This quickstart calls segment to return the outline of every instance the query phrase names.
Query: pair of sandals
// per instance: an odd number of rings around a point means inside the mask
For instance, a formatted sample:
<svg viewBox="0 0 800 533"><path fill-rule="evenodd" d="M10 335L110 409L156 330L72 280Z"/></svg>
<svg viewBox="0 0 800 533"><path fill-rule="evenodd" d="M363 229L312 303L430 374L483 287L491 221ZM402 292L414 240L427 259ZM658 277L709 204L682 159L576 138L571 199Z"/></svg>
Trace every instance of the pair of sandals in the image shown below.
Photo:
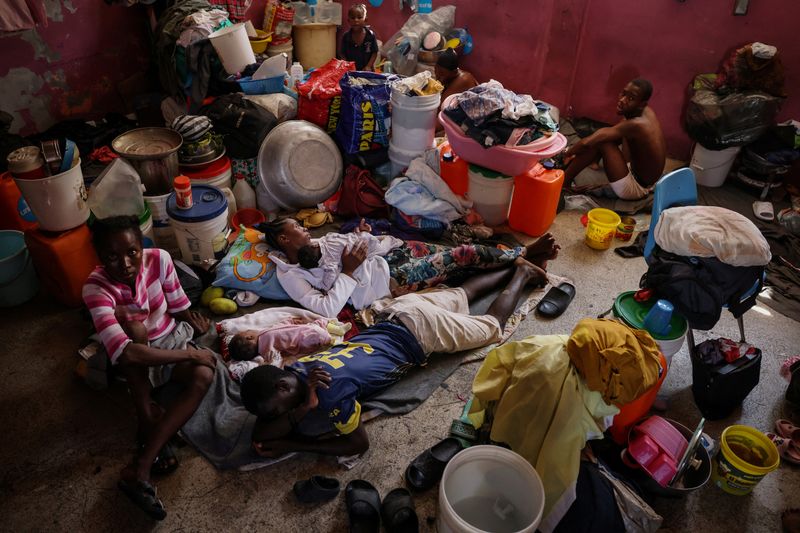
<svg viewBox="0 0 800 533"><path fill-rule="evenodd" d="M778 419L775 424L776 433L766 433L767 436L776 446L782 459L788 462L796 465L800 465L800 427L794 425L791 421L784 419Z"/></svg>
<svg viewBox="0 0 800 533"><path fill-rule="evenodd" d="M419 521L411 495L406 488L396 488L389 492L382 500L376 488L370 483L364 480L354 480L349 482L345 490L346 503L350 527L350 533L379 533L382 522L387 533L419 533Z"/></svg>

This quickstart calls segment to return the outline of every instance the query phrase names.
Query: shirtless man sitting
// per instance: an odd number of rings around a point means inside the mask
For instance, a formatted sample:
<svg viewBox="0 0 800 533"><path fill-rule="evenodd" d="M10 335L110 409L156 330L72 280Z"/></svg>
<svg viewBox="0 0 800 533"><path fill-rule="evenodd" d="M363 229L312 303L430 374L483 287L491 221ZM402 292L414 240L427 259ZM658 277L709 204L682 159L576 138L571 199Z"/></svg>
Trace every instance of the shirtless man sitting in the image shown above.
<svg viewBox="0 0 800 533"><path fill-rule="evenodd" d="M441 101L443 104L445 100L449 95L460 93L477 86L478 82L472 74L459 68L459 58L456 52L450 48L438 57L435 67L435 78L442 83L444 87L441 97Z"/></svg>
<svg viewBox="0 0 800 533"><path fill-rule="evenodd" d="M573 180L583 169L601 159L611 188L618 198L635 201L648 195L664 170L666 151L664 136L655 113L647 104L652 92L652 83L643 79L634 79L625 86L620 95L616 109L624 118L613 127L601 128L591 135L577 142L566 151L564 161L569 164L565 169L564 187L577 192L589 190L594 186L572 188Z"/></svg>

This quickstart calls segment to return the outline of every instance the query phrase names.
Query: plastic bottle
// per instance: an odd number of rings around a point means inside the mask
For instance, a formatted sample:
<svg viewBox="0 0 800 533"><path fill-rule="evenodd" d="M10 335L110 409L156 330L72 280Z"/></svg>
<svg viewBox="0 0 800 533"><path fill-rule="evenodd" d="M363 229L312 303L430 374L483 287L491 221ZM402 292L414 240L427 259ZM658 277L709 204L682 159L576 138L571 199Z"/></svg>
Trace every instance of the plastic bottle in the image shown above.
<svg viewBox="0 0 800 533"><path fill-rule="evenodd" d="M183 175L179 175L174 179L173 184L176 195L176 206L181 209L190 209L193 204L192 192L190 179Z"/></svg>
<svg viewBox="0 0 800 533"><path fill-rule="evenodd" d="M298 62L294 61L290 69L290 77L291 87L295 87L297 83L301 82L303 78L304 72L302 65Z"/></svg>
<svg viewBox="0 0 800 533"><path fill-rule="evenodd" d="M443 149L440 162L440 174L442 178L447 184L454 194L464 196L468 189L468 163L454 154L449 147Z"/></svg>
<svg viewBox="0 0 800 533"><path fill-rule="evenodd" d="M247 182L243 175L238 175L233 188L233 192L236 203L237 209L252 208L256 208L256 194L252 187Z"/></svg>

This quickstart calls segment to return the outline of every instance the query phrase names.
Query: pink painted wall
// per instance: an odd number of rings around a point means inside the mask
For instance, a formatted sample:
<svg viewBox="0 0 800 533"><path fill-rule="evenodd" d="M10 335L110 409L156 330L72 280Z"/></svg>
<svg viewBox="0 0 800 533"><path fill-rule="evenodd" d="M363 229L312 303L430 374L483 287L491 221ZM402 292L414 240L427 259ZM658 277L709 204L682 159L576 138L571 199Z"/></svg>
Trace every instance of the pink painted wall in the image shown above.
<svg viewBox="0 0 800 533"><path fill-rule="evenodd" d="M149 61L145 32L144 8L139 4L129 8L107 5L100 0L54 0L47 2L49 25L17 34L0 36L0 109L15 115L11 130L25 135L44 130L57 121L69 118L98 118L109 111L124 111L123 101L117 90L117 84L134 74L145 70Z"/></svg>
<svg viewBox="0 0 800 533"><path fill-rule="evenodd" d="M651 104L661 118L671 156L688 157L691 141L681 127L681 115L686 99L685 89L696 73L715 72L729 50L746 43L759 40L777 46L781 51L787 72L788 98L780 118L800 118L800 98L791 94L793 88L800 86L800 41L796 37L800 11L800 3L783 0L753 0L745 17L732 17L733 0L650 0L541 0L534 2L527 0L455 0L451 2L434 1L434 8L449 4L456 5L456 25L468 27L475 40L475 50L462 64L482 82L494 77L512 90L531 94L559 107L564 115L589 117L610 122L618 120L614 113L617 94L626 82L639 75L650 78L656 88ZM370 22L381 39L388 39L412 13L407 9L400 13L396 0L386 0L379 8L368 6ZM359 0L343 0L343 11Z"/></svg>
<svg viewBox="0 0 800 533"><path fill-rule="evenodd" d="M615 120L613 103L621 87L633 77L640 76L650 79L655 86L651 104L662 122L671 155L684 158L688 156L691 144L681 125L681 114L686 101L686 88L696 74L716 71L723 60L733 49L756 40L779 47L786 72L786 85L789 95L779 119L800 118L800 97L795 93L800 86L800 41L797 37L800 18L800 2L780 0L752 0L747 16L731 16L733 0L714 1L688 0L682 3L675 0L642 1L638 0L587 0L586 24L577 61L574 87L569 99L574 114L590 116L605 121Z"/></svg>

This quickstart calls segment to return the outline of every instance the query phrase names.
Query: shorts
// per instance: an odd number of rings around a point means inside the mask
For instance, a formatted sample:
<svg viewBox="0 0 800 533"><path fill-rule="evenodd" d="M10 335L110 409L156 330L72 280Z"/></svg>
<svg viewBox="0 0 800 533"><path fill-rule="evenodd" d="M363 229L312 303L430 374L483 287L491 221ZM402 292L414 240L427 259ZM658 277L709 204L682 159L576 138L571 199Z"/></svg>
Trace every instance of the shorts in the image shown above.
<svg viewBox="0 0 800 533"><path fill-rule="evenodd" d="M371 309L375 314L385 318L397 320L411 332L418 341L426 356L433 352L452 353L484 346L500 340L502 335L502 328L495 317L488 315L474 316L469 314L469 307L466 293L460 288L431 289L417 293L406 294L396 298L385 298L374 303Z"/></svg>
<svg viewBox="0 0 800 533"><path fill-rule="evenodd" d="M181 321L176 324L172 331L156 339L149 342L150 347L168 350L181 350L185 349L190 345L195 345L192 341L194 331L192 327L186 322ZM170 380L171 374L175 363L149 367L149 376L152 386L155 388L165 384Z"/></svg>
<svg viewBox="0 0 800 533"><path fill-rule="evenodd" d="M610 183L610 186L613 191L620 199L627 200L637 200L645 197L652 191L650 189L642 187L635 178L630 167L630 163L628 164L629 172L625 177L619 180Z"/></svg>

